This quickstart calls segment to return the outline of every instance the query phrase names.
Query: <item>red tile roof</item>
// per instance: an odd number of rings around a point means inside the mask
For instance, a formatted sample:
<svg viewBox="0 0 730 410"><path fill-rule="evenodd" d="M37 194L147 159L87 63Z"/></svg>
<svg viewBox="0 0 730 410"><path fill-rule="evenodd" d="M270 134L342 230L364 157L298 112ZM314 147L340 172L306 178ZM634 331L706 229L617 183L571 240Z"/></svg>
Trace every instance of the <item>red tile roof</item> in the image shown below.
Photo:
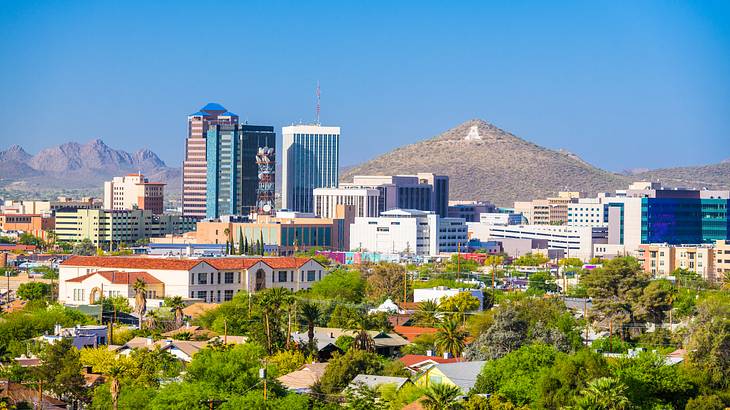
<svg viewBox="0 0 730 410"><path fill-rule="evenodd" d="M37 247L34 245L11 244L10 244L0 244L0 251L31 251L36 250Z"/></svg>
<svg viewBox="0 0 730 410"><path fill-rule="evenodd" d="M189 270L201 263L201 260L187 259L157 258L149 257L129 257L107 256L73 256L61 263L65 266L79 266L90 267L113 268L141 269L162 270Z"/></svg>
<svg viewBox="0 0 730 410"><path fill-rule="evenodd" d="M262 262L275 269L294 268L298 268L302 266L311 260L311 258L303 257L271 257L261 259Z"/></svg>
<svg viewBox="0 0 730 410"><path fill-rule="evenodd" d="M402 336L411 342L417 337L422 334L434 334L438 331L436 328L428 327L402 326L395 326L394 331Z"/></svg>
<svg viewBox="0 0 730 410"><path fill-rule="evenodd" d="M435 356L419 355L409 354L397 359L402 362L405 367L410 367L417 364L430 360L436 363L442 364L447 363L453 363L461 361L459 358L449 358L447 359L440 356Z"/></svg>
<svg viewBox="0 0 730 410"><path fill-rule="evenodd" d="M219 270L227 270L247 269L261 261L274 269L292 269L300 267L312 259L304 257L267 257L257 258L235 257L194 259L186 259L143 257L81 256L74 256L61 263L66 266L77 266L111 268L141 269L152 270L189 270L201 263L204 262Z"/></svg>
<svg viewBox="0 0 730 410"><path fill-rule="evenodd" d="M67 280L67 282L81 282L90 277L97 274L105 278L113 284L134 284L138 278L139 279L148 284L159 284L164 283L155 277L147 272L131 272L109 271L98 271L100 272L95 272Z"/></svg>

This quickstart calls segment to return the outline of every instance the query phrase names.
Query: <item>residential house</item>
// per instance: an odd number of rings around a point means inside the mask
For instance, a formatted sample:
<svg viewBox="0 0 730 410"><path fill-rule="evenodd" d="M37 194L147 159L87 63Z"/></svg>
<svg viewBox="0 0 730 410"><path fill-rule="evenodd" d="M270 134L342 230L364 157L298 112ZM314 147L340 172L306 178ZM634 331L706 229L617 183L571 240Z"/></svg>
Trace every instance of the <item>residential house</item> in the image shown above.
<svg viewBox="0 0 730 410"><path fill-rule="evenodd" d="M328 363L309 363L303 365L297 370L278 377L277 380L286 388L297 393L308 393L311 391L311 387L319 381L324 374Z"/></svg>
<svg viewBox="0 0 730 410"><path fill-rule="evenodd" d="M398 359L405 367L413 373L417 374L427 368L437 364L454 363L461 361L462 359L458 358L427 355L422 355L408 354Z"/></svg>
<svg viewBox="0 0 730 410"><path fill-rule="evenodd" d="M467 394L474 386L480 372L486 361L472 361L468 362L461 362L437 364L427 367L415 380L415 384L419 386L426 387L432 384L446 384L459 387L463 394Z"/></svg>
<svg viewBox="0 0 730 410"><path fill-rule="evenodd" d="M409 379L405 377L400 377L382 376L374 375L358 374L345 389L350 390L355 390L361 386L365 386L371 389L376 389L381 386L390 384L395 385L396 391L401 389L406 384L410 383Z"/></svg>

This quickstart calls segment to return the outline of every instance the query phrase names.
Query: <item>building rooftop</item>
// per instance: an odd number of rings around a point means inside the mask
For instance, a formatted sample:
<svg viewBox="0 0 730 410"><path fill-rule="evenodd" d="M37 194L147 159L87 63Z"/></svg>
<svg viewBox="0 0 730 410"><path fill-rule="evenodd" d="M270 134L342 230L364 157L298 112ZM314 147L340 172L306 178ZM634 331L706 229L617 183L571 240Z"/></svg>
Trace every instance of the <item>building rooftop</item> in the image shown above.
<svg viewBox="0 0 730 410"><path fill-rule="evenodd" d="M142 257L113 257L91 256L73 256L60 264L64 266L79 266L109 268L156 270L189 270L201 263L206 263L216 269L222 270L226 269L237 270L248 269L257 263L261 262L275 269L292 269L301 267L312 259L304 257L263 257L259 258L231 257L191 259Z"/></svg>
<svg viewBox="0 0 730 410"><path fill-rule="evenodd" d="M141 280L147 284L161 284L163 282L147 272L131 272L109 271L97 271L99 272L94 272L81 276L67 280L67 282L81 282L95 275L99 275L107 280L112 284L134 284L138 279Z"/></svg>
<svg viewBox="0 0 730 410"><path fill-rule="evenodd" d="M220 111L227 112L226 108L221 105L217 103L209 103L204 106L204 107L199 110L202 111L208 112L212 111Z"/></svg>

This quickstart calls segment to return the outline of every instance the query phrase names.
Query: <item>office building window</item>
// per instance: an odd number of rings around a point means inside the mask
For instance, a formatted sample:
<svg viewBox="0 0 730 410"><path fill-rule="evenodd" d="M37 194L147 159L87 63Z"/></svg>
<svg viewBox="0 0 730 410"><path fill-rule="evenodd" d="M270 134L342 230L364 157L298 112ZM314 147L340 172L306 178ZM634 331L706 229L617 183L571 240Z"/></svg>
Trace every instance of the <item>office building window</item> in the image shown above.
<svg viewBox="0 0 730 410"><path fill-rule="evenodd" d="M226 284L230 284L234 283L234 273L232 272L225 272L225 282Z"/></svg>
<svg viewBox="0 0 730 410"><path fill-rule="evenodd" d="M277 281L282 282L286 282L287 280L287 272L285 271L279 271L278 274L279 280Z"/></svg>
<svg viewBox="0 0 730 410"><path fill-rule="evenodd" d="M224 293L224 301L228 301L232 300L233 296L233 290L225 290Z"/></svg>
<svg viewBox="0 0 730 410"><path fill-rule="evenodd" d="M197 298L199 299L203 299L201 300L206 301L206 291L198 291L197 294Z"/></svg>
<svg viewBox="0 0 730 410"><path fill-rule="evenodd" d="M307 271L307 281L315 281L316 275L315 277L315 272L314 270L311 270Z"/></svg>

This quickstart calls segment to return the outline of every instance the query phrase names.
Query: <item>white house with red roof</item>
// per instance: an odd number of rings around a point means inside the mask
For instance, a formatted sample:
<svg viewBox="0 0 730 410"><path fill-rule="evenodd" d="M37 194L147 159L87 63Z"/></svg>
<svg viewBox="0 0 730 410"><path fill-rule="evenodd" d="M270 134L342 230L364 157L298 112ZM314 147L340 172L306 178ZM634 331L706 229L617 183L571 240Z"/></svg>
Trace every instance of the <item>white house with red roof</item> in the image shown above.
<svg viewBox="0 0 730 410"><path fill-rule="evenodd" d="M322 279L328 273L324 266L311 258L289 257L263 257L257 258L231 257L191 259L149 257L73 256L59 265L59 302L74 305L90 304L97 301L100 296L126 295L134 303L134 283L138 278L147 283L148 299L161 299L172 296L180 296L186 299L197 299L210 303L218 303L232 299L234 294L241 291L252 292L274 287L282 287L295 291L310 288L313 283Z"/></svg>

